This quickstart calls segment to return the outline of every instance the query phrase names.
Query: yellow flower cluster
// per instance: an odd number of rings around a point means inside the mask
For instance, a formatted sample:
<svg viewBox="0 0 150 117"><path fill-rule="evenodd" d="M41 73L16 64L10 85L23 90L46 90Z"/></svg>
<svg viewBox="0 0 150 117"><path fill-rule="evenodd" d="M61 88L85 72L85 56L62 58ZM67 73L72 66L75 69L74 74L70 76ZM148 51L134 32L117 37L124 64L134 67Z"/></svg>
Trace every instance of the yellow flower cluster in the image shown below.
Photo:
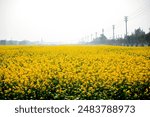
<svg viewBox="0 0 150 117"><path fill-rule="evenodd" d="M150 99L150 47L132 47L110 46L84 46L78 45L74 46L64 45L62 46L0 46L0 99Z"/></svg>

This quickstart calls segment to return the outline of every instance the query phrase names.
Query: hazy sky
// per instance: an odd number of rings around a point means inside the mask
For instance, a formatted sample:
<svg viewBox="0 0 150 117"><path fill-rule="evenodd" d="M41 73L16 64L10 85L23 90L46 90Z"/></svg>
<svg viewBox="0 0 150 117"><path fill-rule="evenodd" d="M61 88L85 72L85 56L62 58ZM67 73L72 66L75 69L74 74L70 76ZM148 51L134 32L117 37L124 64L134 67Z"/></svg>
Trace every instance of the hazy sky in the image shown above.
<svg viewBox="0 0 150 117"><path fill-rule="evenodd" d="M125 27L124 16L128 16L128 34L134 31L135 28L141 27L144 31L148 32L150 27L150 0L0 0L0 39L26 40L35 41L40 41L42 37L43 41L56 42L73 42L71 43L77 42L92 34L95 36L95 32L98 32L98 36L102 32L102 28L104 28L105 34L108 38L112 37L112 25L115 25L115 35L125 35Z"/></svg>

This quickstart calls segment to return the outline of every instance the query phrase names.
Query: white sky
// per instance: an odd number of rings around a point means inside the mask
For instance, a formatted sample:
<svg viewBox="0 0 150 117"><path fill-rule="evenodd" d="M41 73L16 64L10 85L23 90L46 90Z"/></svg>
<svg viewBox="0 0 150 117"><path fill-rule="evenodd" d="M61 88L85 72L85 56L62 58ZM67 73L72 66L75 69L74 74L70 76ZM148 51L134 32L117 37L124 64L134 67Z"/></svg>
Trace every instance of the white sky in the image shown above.
<svg viewBox="0 0 150 117"><path fill-rule="evenodd" d="M115 35L125 35L125 27L124 16L128 16L129 21L128 22L128 34L134 31L135 28L141 27L144 31L148 32L150 27L150 0L0 0L0 39L26 40L35 41L40 41L42 37L43 41L54 42L72 43L80 41L82 37L86 42L85 37L89 36L90 37L92 33L94 38L96 31L100 35L104 27L105 34L108 38L112 37L112 25L115 24Z"/></svg>

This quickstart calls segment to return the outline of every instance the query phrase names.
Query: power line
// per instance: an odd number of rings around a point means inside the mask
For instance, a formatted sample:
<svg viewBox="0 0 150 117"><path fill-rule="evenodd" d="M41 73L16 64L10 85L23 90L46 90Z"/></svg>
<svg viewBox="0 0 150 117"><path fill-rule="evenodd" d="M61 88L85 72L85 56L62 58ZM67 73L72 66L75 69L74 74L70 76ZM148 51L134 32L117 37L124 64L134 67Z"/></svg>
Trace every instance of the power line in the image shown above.
<svg viewBox="0 0 150 117"><path fill-rule="evenodd" d="M148 0L142 0L143 4L141 4L141 6L137 9L132 12L133 13L128 14L128 17L126 15L125 17L124 21L125 19L125 34L127 37L128 33L128 25L127 27L128 18L129 17L131 22L132 21L135 19L138 20L137 17L139 17L143 15L147 12L149 11L150 1ZM118 26L117 30L119 28L120 29L122 24L122 20L120 19L116 21L118 23L115 25L121 25L119 26ZM113 31L113 40L115 37L115 30L114 32L115 28L114 26ZM107 30L110 30L110 27L106 27L108 28L105 27L106 31ZM97 39L97 31L95 34L95 35ZM121 36L122 38L122 34L120 34ZM92 35L91 38L92 39L93 39ZM135 23L134 21L132 24ZM102 33L103 35L103 30ZM140 0L139 2L141 2Z"/></svg>

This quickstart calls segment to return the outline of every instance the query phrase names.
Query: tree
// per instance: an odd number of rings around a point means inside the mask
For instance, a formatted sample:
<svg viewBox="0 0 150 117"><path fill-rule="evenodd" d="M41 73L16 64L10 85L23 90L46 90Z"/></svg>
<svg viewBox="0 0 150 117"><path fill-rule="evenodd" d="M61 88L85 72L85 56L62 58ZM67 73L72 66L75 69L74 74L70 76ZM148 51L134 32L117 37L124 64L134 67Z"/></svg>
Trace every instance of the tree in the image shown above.
<svg viewBox="0 0 150 117"><path fill-rule="evenodd" d="M133 46L133 45L138 46L139 45L144 46L145 43L146 45L145 37L145 33L142 29L141 31L141 28L137 28L139 29L135 29L134 33L133 33L129 36L127 36L124 40L125 45L130 46L128 45Z"/></svg>
<svg viewBox="0 0 150 117"><path fill-rule="evenodd" d="M100 37L97 38L92 41L91 43L96 44L106 44L107 42L107 37L103 34L101 34Z"/></svg>
<svg viewBox="0 0 150 117"><path fill-rule="evenodd" d="M0 40L0 45L6 45L6 40Z"/></svg>
<svg viewBox="0 0 150 117"><path fill-rule="evenodd" d="M147 45L150 46L150 32L145 35L145 40Z"/></svg>
<svg viewBox="0 0 150 117"><path fill-rule="evenodd" d="M145 33L142 29L141 31L141 28L137 28L139 29L136 29L134 35L132 36L135 36L135 41L138 47L139 44L143 46L145 42Z"/></svg>

